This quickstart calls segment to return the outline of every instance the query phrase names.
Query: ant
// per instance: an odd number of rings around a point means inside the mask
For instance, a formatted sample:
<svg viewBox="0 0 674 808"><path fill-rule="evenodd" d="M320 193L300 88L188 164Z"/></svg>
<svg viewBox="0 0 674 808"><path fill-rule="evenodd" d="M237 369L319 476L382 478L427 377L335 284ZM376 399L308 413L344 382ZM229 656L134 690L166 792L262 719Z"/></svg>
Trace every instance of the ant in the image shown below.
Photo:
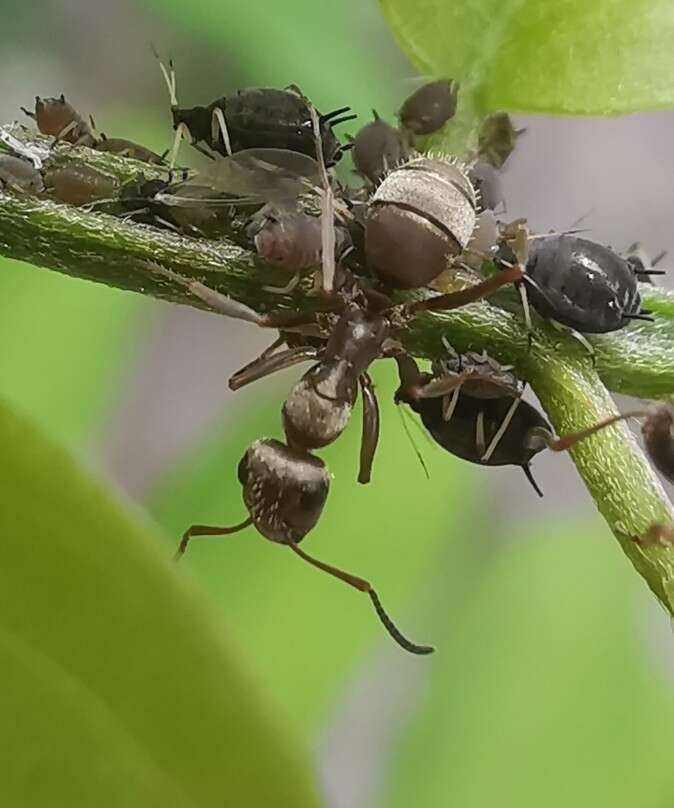
<svg viewBox="0 0 674 808"><path fill-rule="evenodd" d="M238 470L249 518L234 527L194 525L185 532L178 551L181 556L192 536L228 535L252 525L269 540L286 545L307 562L368 594L387 632L406 650L419 654L431 653L431 647L415 645L402 635L384 611L374 590L368 582L310 557L297 546L318 521L330 488L326 465L311 452L330 444L345 430L360 388L363 396L363 430L358 481L369 482L379 434L378 401L367 369L377 358L397 356L403 351L394 334L422 312L452 309L483 298L523 276L518 268L494 275L469 289L378 309L360 286L338 293L343 312L298 312L278 310L262 314L193 280L189 280L161 266L151 265L155 271L182 285L217 312L263 326L283 330L317 326L325 342L319 347L303 344L278 351L279 339L259 358L240 370L229 381L233 390L280 370L311 359L316 361L292 389L283 406L282 417L286 441L259 440L245 453ZM378 304L382 296L373 298Z"/></svg>

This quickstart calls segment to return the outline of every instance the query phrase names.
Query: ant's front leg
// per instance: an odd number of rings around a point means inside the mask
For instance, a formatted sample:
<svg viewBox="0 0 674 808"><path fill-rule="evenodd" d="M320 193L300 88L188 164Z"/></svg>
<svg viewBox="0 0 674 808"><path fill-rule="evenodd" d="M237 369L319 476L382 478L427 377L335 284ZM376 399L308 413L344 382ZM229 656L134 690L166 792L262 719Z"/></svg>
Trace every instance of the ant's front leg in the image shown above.
<svg viewBox="0 0 674 808"><path fill-rule="evenodd" d="M287 310L276 310L265 314L261 314L245 304L238 301L211 288L199 281L187 278L155 262L144 262L151 271L164 276L186 288L190 293L201 300L216 312L232 318L251 322L261 327L281 329L288 329L317 323L319 319L319 314L315 312L306 312Z"/></svg>
<svg viewBox="0 0 674 808"><path fill-rule="evenodd" d="M380 423L380 418L378 402L373 383L368 373L362 373L359 378L359 382L362 394L363 408L362 433L360 455L360 466L358 478L359 483L365 484L370 482L373 462L379 439Z"/></svg>
<svg viewBox="0 0 674 808"><path fill-rule="evenodd" d="M237 390L255 381L270 375L278 371L288 368L305 361L318 361L323 351L310 346L299 346L270 354L265 352L259 357L236 372L229 380L230 389Z"/></svg>

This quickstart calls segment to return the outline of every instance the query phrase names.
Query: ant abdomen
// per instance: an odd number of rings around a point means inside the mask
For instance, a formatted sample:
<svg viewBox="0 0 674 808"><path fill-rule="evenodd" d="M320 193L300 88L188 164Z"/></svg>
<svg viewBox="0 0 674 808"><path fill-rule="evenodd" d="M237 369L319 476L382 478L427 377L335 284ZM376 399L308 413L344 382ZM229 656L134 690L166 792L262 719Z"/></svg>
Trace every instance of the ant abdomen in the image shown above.
<svg viewBox="0 0 674 808"><path fill-rule="evenodd" d="M243 498L254 525L261 534L271 541L283 544L295 544L301 541L318 522L328 495L330 479L326 466L318 457L292 448L275 439L259 439L249 448L239 463L238 476L243 488Z"/></svg>

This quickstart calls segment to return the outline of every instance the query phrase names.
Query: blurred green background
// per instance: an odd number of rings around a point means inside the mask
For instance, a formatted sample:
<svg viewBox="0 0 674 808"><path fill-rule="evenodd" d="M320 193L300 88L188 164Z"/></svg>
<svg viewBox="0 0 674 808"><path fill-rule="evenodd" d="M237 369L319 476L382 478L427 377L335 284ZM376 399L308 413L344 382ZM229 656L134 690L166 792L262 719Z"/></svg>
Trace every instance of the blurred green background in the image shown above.
<svg viewBox="0 0 674 808"><path fill-rule="evenodd" d="M477 469L443 454L414 433L431 471L425 479L391 401L394 379L382 362L374 371L383 410L383 436L372 486L355 485L360 427L357 413L346 435L322 454L335 478L322 522L306 542L309 552L372 580L388 609L411 637L438 646L431 658L410 658L393 645L374 618L367 601L252 533L194 543L179 571L205 593L240 652L243 664L303 740L326 806L428 806L634 806L660 808L674 803L668 743L674 740L674 654L669 622L624 559L564 457L539 457L534 470L547 497L540 502L517 469ZM231 396L226 389L227 375L257 353L266 340L251 327L0 260L0 386L2 397L109 482L129 508L146 509L163 536L162 553L169 558L183 529L193 522L235 523L243 517L235 466L248 445L259 436L280 436L279 407L296 371ZM224 0L124 0L114 3L64 0L48 3L0 1L0 114L8 122L36 95L65 95L110 136L129 137L161 151L172 141L166 93L150 44L176 60L179 99L187 106L202 103L242 86L299 84L322 110L350 104L365 121L373 107L389 119L413 86L413 71L399 53L373 0L347 0L326 6L305 0L235 3ZM655 250L673 248L667 201L671 184L659 169L674 132L674 118L664 114L608 121L517 118L529 129L505 177L510 215L528 215L536 228L564 228L588 209L594 236L620 248L639 238Z"/></svg>

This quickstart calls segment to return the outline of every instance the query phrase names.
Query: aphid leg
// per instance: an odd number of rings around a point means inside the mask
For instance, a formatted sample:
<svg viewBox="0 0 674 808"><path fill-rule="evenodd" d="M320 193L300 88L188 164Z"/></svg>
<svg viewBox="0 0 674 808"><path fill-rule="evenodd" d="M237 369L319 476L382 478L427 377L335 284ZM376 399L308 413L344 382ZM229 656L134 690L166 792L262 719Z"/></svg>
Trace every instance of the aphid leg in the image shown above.
<svg viewBox="0 0 674 808"><path fill-rule="evenodd" d="M413 643L403 636L383 608L377 594L368 581L320 561L308 555L295 544L290 544L291 549L301 558L313 566L335 577L362 592L366 593L370 596L376 612L382 623L392 638L404 649L414 654L424 655L431 653L436 649L430 646L424 646Z"/></svg>
<svg viewBox="0 0 674 808"><path fill-rule="evenodd" d="M461 386L458 386L451 394L444 397L442 403L442 416L444 421L448 423L451 419L455 410L460 396Z"/></svg>
<svg viewBox="0 0 674 808"><path fill-rule="evenodd" d="M291 293L296 288L300 281L302 276L302 272L296 272L288 283L284 287L268 286L262 286L263 290L275 294L285 295Z"/></svg>
<svg viewBox="0 0 674 808"><path fill-rule="evenodd" d="M192 138L188 127L182 122L177 125L175 132L174 141L169 153L168 165L170 172L174 169L177 158L179 148L181 141L183 138L191 140Z"/></svg>
<svg viewBox="0 0 674 808"><path fill-rule="evenodd" d="M334 223L334 196L325 163L319 117L313 105L308 104L313 130L316 153L322 184L321 211L321 254L323 289L328 295L334 291L335 266L335 243L336 239Z"/></svg>
<svg viewBox="0 0 674 808"><path fill-rule="evenodd" d="M202 536L210 536L229 535L240 531L252 525L252 518L249 517L241 523L235 526L229 527L224 527L201 525L193 525L185 531L183 535L177 551L174 558L178 560L183 556L190 540L195 537Z"/></svg>
<svg viewBox="0 0 674 808"><path fill-rule="evenodd" d="M54 140L55 144L66 138L70 133L74 131L78 124L78 121L73 120L62 129L56 136Z"/></svg>
<svg viewBox="0 0 674 808"><path fill-rule="evenodd" d="M233 153L229 134L223 110L219 107L215 107L212 114L211 133L213 143L217 143L220 133L222 137L226 153L229 157Z"/></svg>
<svg viewBox="0 0 674 808"><path fill-rule="evenodd" d="M30 111L26 108L22 106L20 108L23 113L30 118L34 120L36 120L36 116L34 112Z"/></svg>
<svg viewBox="0 0 674 808"><path fill-rule="evenodd" d="M502 421L484 453L481 458L481 463L486 463L490 459L508 428L514 416L521 399L518 397L514 399L512 404Z"/></svg>
<svg viewBox="0 0 674 808"><path fill-rule="evenodd" d="M484 420L484 409L479 409L476 419L476 427L475 442L478 453L484 453L486 446L486 442Z"/></svg>
<svg viewBox="0 0 674 808"><path fill-rule="evenodd" d="M477 301L494 293L504 286L521 281L525 273L518 267L513 267L494 274L482 282L457 292L444 294L411 303L400 305L399 310L409 315L413 315L421 311L433 311L448 310L460 307L469 303Z"/></svg>
<svg viewBox="0 0 674 808"><path fill-rule="evenodd" d="M189 279L155 262L145 262L146 266L152 271L169 279L185 288L193 295L201 300L218 313L237 319L248 321L260 326L266 326L265 316L260 314L244 304L218 292L198 281Z"/></svg>
<svg viewBox="0 0 674 808"><path fill-rule="evenodd" d="M595 366L596 362L595 352L591 344L583 334L574 329L557 322L553 319L549 319L548 322L559 331L567 334L575 339L585 348L591 359L593 368Z"/></svg>
<svg viewBox="0 0 674 808"><path fill-rule="evenodd" d="M300 346L277 352L265 357L261 356L234 373L230 378L228 383L231 390L237 390L255 381L270 375L278 371L288 368L305 361L315 361L319 358L320 350L309 346Z"/></svg>
<svg viewBox="0 0 674 808"><path fill-rule="evenodd" d="M525 283L520 283L516 285L519 293L522 305L524 319L527 332L528 346L528 351L531 351L533 340L533 330L530 310Z"/></svg>
<svg viewBox="0 0 674 808"><path fill-rule="evenodd" d="M359 380L362 396L363 415L358 482L363 484L370 483L372 467L377 446L379 440L380 424L379 406L373 383L368 373L362 373Z"/></svg>

